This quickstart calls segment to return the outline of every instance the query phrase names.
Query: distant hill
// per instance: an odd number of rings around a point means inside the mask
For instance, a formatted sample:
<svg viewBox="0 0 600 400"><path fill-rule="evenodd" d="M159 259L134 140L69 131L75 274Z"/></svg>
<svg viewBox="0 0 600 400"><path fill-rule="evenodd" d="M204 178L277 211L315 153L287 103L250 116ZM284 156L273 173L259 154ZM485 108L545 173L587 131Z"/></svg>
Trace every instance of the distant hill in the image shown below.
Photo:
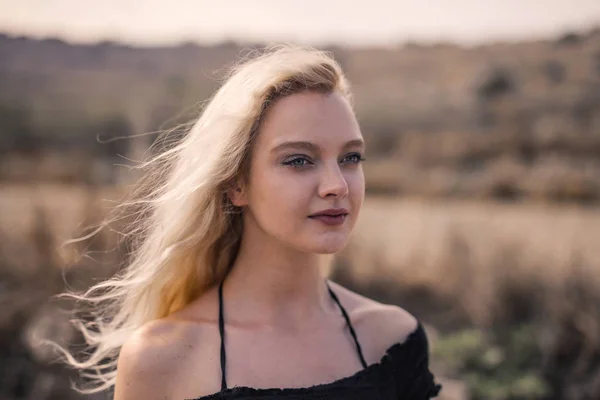
<svg viewBox="0 0 600 400"><path fill-rule="evenodd" d="M394 132L414 129L428 131L461 130L471 131L496 126L498 121L492 114L506 112L506 117L518 118L523 113L543 114L558 109L573 116L582 129L589 129L592 117L591 102L596 101L600 76L600 29L584 35L568 34L554 41L491 45L467 48L444 44L433 46L406 45L395 50L330 48L343 65L355 88L358 112L369 125L391 124ZM64 114L70 119L90 119L110 115L123 115L141 129L154 129L157 122L207 98L218 85L219 73L249 48L230 43L214 46L199 46L190 44L169 48L134 48L107 42L94 45L71 45L56 39L36 40L0 35L0 102L21 104L32 110L39 123L56 123L55 118ZM496 110L492 103L510 98L513 110ZM526 125L533 121L520 121Z"/></svg>
<svg viewBox="0 0 600 400"><path fill-rule="evenodd" d="M449 44L428 45L406 44L395 49L367 48L359 49L329 48L344 67L354 87L357 111L371 154L377 157L394 157L422 169L437 165L469 171L481 169L490 160L508 154L522 164L533 165L539 156L565 150L574 159L584 156L597 168L600 149L600 28L587 33L568 33L554 40L508 44L499 43L467 48ZM189 44L167 48L135 48L108 42L91 45L72 45L56 39L40 40L0 35L0 149L6 153L39 147L87 149L91 151L114 152L120 149L98 144L95 135L116 136L150 131L195 117L200 104L217 88L225 69L252 47L229 43L213 46ZM390 188L389 179L380 174L381 188ZM481 135L494 140L482 142ZM494 145L497 140L509 142Z"/></svg>

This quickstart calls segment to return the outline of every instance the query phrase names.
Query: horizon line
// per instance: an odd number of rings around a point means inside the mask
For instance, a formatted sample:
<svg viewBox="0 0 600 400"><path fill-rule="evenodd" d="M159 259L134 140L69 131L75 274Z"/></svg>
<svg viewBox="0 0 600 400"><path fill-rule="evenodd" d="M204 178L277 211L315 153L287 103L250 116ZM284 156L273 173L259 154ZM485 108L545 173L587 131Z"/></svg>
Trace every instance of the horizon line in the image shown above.
<svg viewBox="0 0 600 400"><path fill-rule="evenodd" d="M464 41L458 40L401 38L379 42L375 41L369 43L346 41L331 39L319 41L284 39L275 40L266 38L259 40L234 37L224 37L220 39L179 38L162 41L141 41L113 38L109 37L89 39L76 39L57 34L37 34L16 32L0 29L0 35L13 39L24 39L42 41L48 41L57 40L73 46L93 46L107 44L124 47L149 49L156 48L174 48L186 46L213 47L230 44L241 46L266 45L272 43L290 43L318 47L359 48L396 48L414 45L427 47L444 46L453 46L461 48L474 48L491 45L519 44L555 41L569 35L588 37L600 32L600 23L591 26L577 29L566 28L556 33L543 34L520 37L489 38L479 41Z"/></svg>

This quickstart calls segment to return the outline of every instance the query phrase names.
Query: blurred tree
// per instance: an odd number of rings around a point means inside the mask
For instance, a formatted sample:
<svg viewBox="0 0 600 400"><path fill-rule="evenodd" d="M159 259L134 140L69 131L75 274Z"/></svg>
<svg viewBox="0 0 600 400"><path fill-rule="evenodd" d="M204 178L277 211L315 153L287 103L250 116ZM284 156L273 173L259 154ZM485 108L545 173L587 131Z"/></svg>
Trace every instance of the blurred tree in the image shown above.
<svg viewBox="0 0 600 400"><path fill-rule="evenodd" d="M559 62L555 60L548 60L543 66L543 71L549 82L553 84L557 84L562 83L565 79L566 75L566 71L564 65Z"/></svg>
<svg viewBox="0 0 600 400"><path fill-rule="evenodd" d="M0 103L0 153L10 152L15 151L21 153L30 153L39 148L39 144L34 135L34 131L31 125L31 113L28 107L18 104Z"/></svg>
<svg viewBox="0 0 600 400"><path fill-rule="evenodd" d="M514 92L516 88L514 77L511 72L504 68L494 68L485 78L477 90L479 98L483 100L492 100Z"/></svg>
<svg viewBox="0 0 600 400"><path fill-rule="evenodd" d="M560 37L557 41L558 46L559 45L563 45L567 46L576 45L580 43L584 40L583 36L577 33L573 32L568 32Z"/></svg>
<svg viewBox="0 0 600 400"><path fill-rule="evenodd" d="M104 158L115 158L126 155L129 150L129 143L132 132L130 123L126 116L122 114L113 114L100 121L96 122L94 127L90 130L95 133L96 142L101 144L101 146L95 145L92 151L100 156Z"/></svg>

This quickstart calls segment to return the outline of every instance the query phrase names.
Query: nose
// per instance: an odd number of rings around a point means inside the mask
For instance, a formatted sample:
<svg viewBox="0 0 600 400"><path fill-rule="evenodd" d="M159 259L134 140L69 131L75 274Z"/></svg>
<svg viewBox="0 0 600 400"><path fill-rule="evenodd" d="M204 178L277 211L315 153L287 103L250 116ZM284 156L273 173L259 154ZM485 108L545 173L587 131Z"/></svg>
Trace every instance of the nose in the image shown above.
<svg viewBox="0 0 600 400"><path fill-rule="evenodd" d="M347 182L339 166L336 161L335 166L323 168L323 174L318 188L319 196L323 198L331 196L342 198L346 197L349 191Z"/></svg>

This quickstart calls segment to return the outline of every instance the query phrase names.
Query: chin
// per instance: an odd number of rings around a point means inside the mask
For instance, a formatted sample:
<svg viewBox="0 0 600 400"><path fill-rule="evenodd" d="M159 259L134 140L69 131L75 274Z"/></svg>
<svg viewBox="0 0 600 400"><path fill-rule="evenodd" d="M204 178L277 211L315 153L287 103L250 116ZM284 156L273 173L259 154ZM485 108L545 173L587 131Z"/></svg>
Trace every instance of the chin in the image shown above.
<svg viewBox="0 0 600 400"><path fill-rule="evenodd" d="M313 251L313 253L318 254L323 254L323 255L327 254L332 255L337 253L343 250L344 246L340 246L340 247L333 248L333 247L328 248L318 249L315 251Z"/></svg>
<svg viewBox="0 0 600 400"><path fill-rule="evenodd" d="M314 242L309 246L310 252L320 254L334 254L339 252L344 249L348 241L348 237L344 236L345 237L329 238L324 238L321 240Z"/></svg>
<svg viewBox="0 0 600 400"><path fill-rule="evenodd" d="M280 237L283 242L286 246L305 253L322 254L333 254L339 252L345 248L349 241L349 236L348 232L329 232L325 234L321 233L308 232L301 235L282 234Z"/></svg>

